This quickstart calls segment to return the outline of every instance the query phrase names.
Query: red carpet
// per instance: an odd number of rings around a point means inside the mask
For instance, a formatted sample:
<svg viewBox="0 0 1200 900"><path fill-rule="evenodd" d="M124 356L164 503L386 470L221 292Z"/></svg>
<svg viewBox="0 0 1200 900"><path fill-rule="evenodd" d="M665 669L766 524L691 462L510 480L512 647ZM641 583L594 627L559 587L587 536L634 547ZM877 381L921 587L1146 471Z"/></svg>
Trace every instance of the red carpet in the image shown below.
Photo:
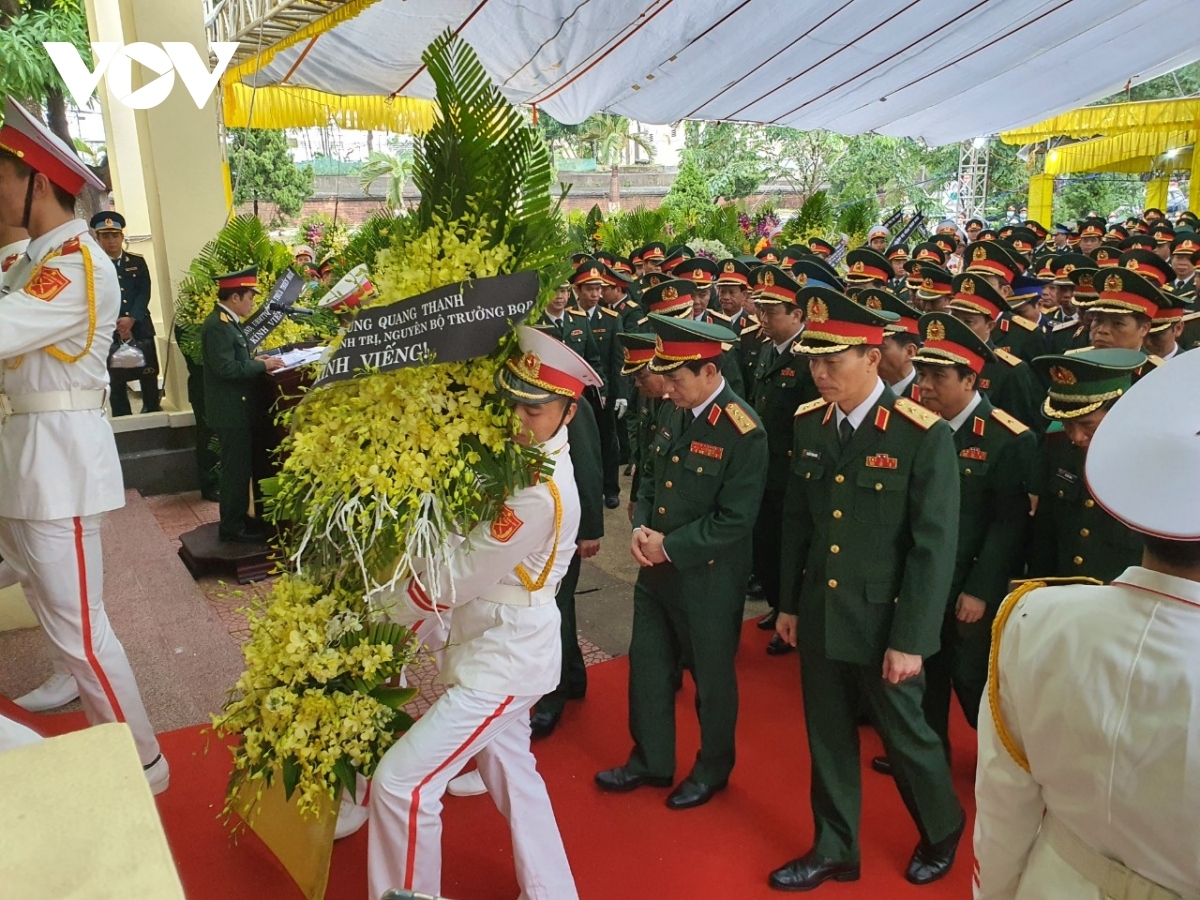
<svg viewBox="0 0 1200 900"><path fill-rule="evenodd" d="M626 795L604 795L592 785L593 772L623 763L630 747L626 724L627 660L619 659L589 668L589 698L571 705L555 735L535 744L582 898L761 898L782 896L765 887L769 871L808 849L813 835L808 803L809 774L795 655L776 659L764 654L765 636L749 623L739 659L741 702L738 741L739 759L728 790L702 808L674 813L664 807L667 791L645 788ZM228 766L227 750L193 727L160 736L172 769L171 789L157 800L189 900L300 900L299 892L254 835L245 833L234 843L219 818ZM969 897L972 862L969 827L952 875L935 885L917 889L903 880L903 871L918 836L890 779L869 771L869 758L881 750L873 731L863 728L862 880L853 884L826 883L816 896L833 898ZM507 827L488 797L446 798L443 894L455 900L513 900L518 894ZM335 846L328 900L366 900L366 830ZM957 712L951 727L956 748L954 775L959 793L973 815L974 735ZM687 774L698 743L690 684L679 694L679 778ZM50 735L83 726L82 714L31 717L0 699L0 710Z"/></svg>

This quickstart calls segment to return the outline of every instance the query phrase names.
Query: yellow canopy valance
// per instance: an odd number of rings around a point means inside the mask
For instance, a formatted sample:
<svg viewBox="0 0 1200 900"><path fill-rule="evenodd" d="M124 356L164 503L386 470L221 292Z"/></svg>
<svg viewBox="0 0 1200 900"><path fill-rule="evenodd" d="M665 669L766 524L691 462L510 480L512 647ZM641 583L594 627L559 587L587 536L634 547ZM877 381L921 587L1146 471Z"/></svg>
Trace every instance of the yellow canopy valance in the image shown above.
<svg viewBox="0 0 1200 900"><path fill-rule="evenodd" d="M241 83L227 81L223 87L224 119L227 127L247 127L281 129L328 125L332 123L342 128L364 130L382 130L398 133L423 133L432 127L435 107L431 101L402 97L390 98L383 96L340 96L306 88L282 86L253 89Z"/></svg>
<svg viewBox="0 0 1200 900"><path fill-rule="evenodd" d="M1194 129L1200 121L1200 99L1178 99L1124 103L1082 108L1056 116L1034 125L1001 133L1000 137L1005 143L1023 145L1060 137L1086 138L1136 130L1144 132L1173 132L1185 129Z"/></svg>
<svg viewBox="0 0 1200 900"><path fill-rule="evenodd" d="M1046 154L1044 172L1048 175L1062 175L1080 172L1118 172L1136 174L1161 169L1170 170L1191 168L1191 145L1195 144L1196 132L1192 130L1178 130L1169 132L1159 131L1144 132L1134 131L1063 146L1051 150Z"/></svg>

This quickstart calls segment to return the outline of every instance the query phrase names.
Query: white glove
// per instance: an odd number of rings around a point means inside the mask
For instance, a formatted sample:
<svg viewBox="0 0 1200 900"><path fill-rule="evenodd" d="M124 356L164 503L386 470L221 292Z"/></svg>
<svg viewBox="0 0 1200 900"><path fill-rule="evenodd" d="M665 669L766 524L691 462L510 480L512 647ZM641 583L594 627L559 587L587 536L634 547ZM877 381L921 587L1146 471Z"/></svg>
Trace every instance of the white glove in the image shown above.
<svg viewBox="0 0 1200 900"><path fill-rule="evenodd" d="M623 398L617 398L614 402L614 409L616 417L618 420L623 418L628 406L628 401Z"/></svg>

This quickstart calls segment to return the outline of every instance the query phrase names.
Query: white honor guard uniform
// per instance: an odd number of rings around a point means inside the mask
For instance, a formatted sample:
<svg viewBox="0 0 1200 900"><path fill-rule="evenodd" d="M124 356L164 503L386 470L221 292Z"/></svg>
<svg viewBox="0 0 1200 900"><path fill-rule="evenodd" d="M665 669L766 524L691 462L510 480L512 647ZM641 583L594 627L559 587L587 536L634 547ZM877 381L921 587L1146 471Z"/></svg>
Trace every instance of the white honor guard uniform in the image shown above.
<svg viewBox="0 0 1200 900"><path fill-rule="evenodd" d="M447 784L473 756L493 801L511 825L517 878L524 896L533 900L572 900L578 896L550 802L530 747L529 709L558 683L561 657L560 618L554 595L573 557L580 513L565 425L542 448L554 463L552 475L510 496L495 520L478 525L451 554L449 570L441 572L436 593L426 572L423 584L410 577L396 591L404 613L428 618L452 609L449 644L439 680L451 687L384 756L371 783L368 862L369 897L376 898L394 887L437 896L441 887L441 807ZM500 371L498 387L520 403L538 404L569 397L577 400L586 385L599 385L600 378L581 358L557 341L528 327L518 329L523 355Z"/></svg>
<svg viewBox="0 0 1200 900"><path fill-rule="evenodd" d="M1200 898L1200 600L1200 580L1168 574L1154 552L1159 541L1200 543L1200 405L1194 392L1200 380L1200 356L1185 354L1141 379L1104 417L1088 449L1085 478L1095 499L1110 514L1148 538L1145 566L1131 566L1109 585L1024 585L1004 603L996 619L988 694L991 710L980 715L978 742L975 898L979 900L1171 900Z"/></svg>
<svg viewBox="0 0 1200 900"><path fill-rule="evenodd" d="M36 617L78 686L89 723L126 722L130 727L140 756L156 789L165 789L167 772L124 650L112 631L104 608L100 514L124 505L123 483L113 432L103 410L108 379L106 356L121 301L116 272L81 220L72 220L32 238L27 248L28 266L0 294L0 358L2 362L4 422L0 430L0 554L18 572ZM85 185L103 186L61 142L9 97L0 134L0 151L17 158L72 194ZM52 196L38 201L60 209Z"/></svg>

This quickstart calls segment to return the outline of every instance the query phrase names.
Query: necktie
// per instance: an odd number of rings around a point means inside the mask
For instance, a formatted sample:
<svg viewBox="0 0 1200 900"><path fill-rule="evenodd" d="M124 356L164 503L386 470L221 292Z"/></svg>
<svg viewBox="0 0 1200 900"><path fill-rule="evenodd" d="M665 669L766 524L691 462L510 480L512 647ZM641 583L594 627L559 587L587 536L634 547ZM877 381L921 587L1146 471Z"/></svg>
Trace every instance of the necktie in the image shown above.
<svg viewBox="0 0 1200 900"><path fill-rule="evenodd" d="M695 421L695 413L690 409L686 409L683 418L684 423L683 427L685 430Z"/></svg>
<svg viewBox="0 0 1200 900"><path fill-rule="evenodd" d="M848 417L844 417L838 426L839 442L840 448L844 450L850 442L852 438L855 429Z"/></svg>

